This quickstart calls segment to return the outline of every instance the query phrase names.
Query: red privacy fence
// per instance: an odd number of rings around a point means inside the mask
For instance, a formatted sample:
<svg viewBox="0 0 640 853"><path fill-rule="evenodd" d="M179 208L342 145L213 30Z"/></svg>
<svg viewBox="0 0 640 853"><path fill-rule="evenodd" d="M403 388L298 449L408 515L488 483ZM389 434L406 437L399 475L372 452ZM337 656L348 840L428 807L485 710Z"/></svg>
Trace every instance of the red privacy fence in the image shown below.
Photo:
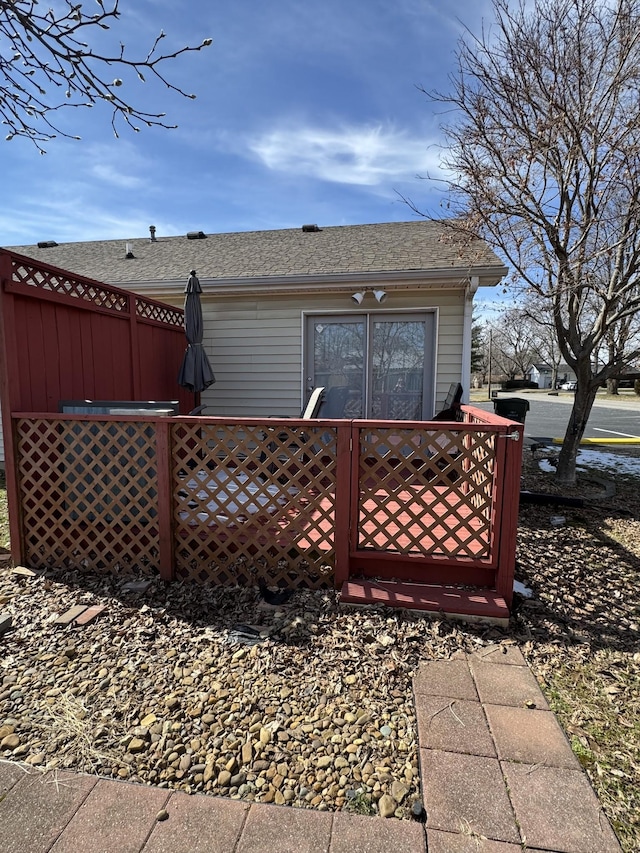
<svg viewBox="0 0 640 853"><path fill-rule="evenodd" d="M59 401L68 399L119 400L180 400L182 412L193 409L193 396L177 385L177 375L186 345L182 310L156 301L55 268L14 253L0 250L0 268L5 389L2 398L3 407L11 411L34 411L57 412Z"/></svg>

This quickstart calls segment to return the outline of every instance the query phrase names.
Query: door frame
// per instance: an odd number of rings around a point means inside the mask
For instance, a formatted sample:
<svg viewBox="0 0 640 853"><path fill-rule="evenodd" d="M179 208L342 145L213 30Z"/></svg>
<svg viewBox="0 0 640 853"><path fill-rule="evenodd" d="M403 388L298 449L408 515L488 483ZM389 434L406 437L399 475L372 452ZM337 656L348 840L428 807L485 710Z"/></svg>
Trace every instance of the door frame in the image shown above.
<svg viewBox="0 0 640 853"><path fill-rule="evenodd" d="M365 323L365 338L367 351L365 377L365 406L369 406L371 396L370 379L371 356L370 349L372 334L372 321L377 319L395 321L401 321L405 316L408 322L417 317L423 317L425 324L425 346L424 355L422 420L430 420L435 412L437 377L437 366L439 311L437 307L402 308L386 309L363 309L359 306L356 310L324 310L316 309L302 312L301 394L302 406L309 393L308 387L314 380L308 378L310 373L308 366L313 355L310 345L312 340L311 323L325 317L330 322L336 322L341 317L352 321L362 317Z"/></svg>

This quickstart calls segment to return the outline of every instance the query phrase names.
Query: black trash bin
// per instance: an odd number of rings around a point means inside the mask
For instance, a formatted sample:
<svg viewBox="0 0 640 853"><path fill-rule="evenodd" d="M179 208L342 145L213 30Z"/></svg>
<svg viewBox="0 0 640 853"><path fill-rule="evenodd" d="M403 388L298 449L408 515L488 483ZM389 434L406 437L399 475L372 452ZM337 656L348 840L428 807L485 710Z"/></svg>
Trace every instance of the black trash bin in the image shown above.
<svg viewBox="0 0 640 853"><path fill-rule="evenodd" d="M502 417L524 424L527 412L529 411L530 405L528 400L520 398L501 398L493 400L494 409L494 413Z"/></svg>

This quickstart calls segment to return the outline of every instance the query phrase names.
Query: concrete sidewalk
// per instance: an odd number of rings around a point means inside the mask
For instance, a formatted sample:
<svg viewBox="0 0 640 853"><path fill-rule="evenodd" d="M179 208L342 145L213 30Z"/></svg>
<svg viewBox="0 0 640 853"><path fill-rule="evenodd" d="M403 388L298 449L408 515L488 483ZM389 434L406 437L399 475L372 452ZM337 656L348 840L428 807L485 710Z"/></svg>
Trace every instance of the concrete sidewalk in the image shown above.
<svg viewBox="0 0 640 853"><path fill-rule="evenodd" d="M514 646L494 646L468 657L422 664L414 679L423 797L427 815L426 823L308 810L182 793L62 771L44 774L26 766L0 761L0 851L6 853L271 853L427 853L536 853L620 853L619 844L589 783L519 650Z"/></svg>

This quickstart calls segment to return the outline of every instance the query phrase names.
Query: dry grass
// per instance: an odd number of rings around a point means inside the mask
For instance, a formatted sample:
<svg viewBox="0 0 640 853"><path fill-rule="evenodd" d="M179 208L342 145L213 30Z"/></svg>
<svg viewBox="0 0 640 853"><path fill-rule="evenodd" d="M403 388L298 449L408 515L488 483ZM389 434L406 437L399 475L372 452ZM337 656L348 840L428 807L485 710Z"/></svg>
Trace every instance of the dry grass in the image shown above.
<svg viewBox="0 0 640 853"><path fill-rule="evenodd" d="M619 837L624 850L630 853L640 850L640 611L637 600L640 583L640 479L632 476L615 477L616 494L610 499L588 501L583 509L533 506L520 507L517 577L533 590L534 598L521 601L514 619L516 632L529 661ZM524 484L530 490L568 494L556 485L551 474L542 474L530 453L525 459ZM572 496L597 495L601 488L588 480L588 471L571 491ZM550 524L550 516L561 513L566 519L566 525L556 528Z"/></svg>
<svg viewBox="0 0 640 853"><path fill-rule="evenodd" d="M98 745L99 741L104 739L107 732L112 739L115 735L111 721L94 719L87 708L79 698L67 691L56 696L48 708L49 718L48 725L42 729L43 744L51 741L55 742L57 757L57 766L66 766L64 755L73 756L71 764L75 765L79 759L83 765L98 774L105 763L109 765L117 760L116 753Z"/></svg>

